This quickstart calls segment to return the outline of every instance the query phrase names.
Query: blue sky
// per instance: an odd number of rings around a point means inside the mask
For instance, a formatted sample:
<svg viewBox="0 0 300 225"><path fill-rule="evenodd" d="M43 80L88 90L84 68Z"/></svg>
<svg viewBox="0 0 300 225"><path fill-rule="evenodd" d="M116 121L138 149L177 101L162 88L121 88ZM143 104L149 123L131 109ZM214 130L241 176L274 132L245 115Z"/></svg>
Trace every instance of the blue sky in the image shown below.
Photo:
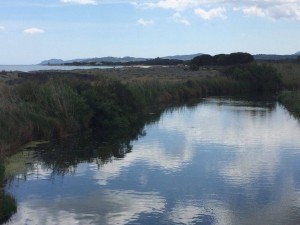
<svg viewBox="0 0 300 225"><path fill-rule="evenodd" d="M252 53L292 54L300 50L300 0L168 0L144 0L138 1L114 0L0 0L0 64L35 64L45 59L56 58L67 59L112 56L121 57L125 56L146 57L153 57L182 54L206 53L211 54L228 53L240 51Z"/></svg>

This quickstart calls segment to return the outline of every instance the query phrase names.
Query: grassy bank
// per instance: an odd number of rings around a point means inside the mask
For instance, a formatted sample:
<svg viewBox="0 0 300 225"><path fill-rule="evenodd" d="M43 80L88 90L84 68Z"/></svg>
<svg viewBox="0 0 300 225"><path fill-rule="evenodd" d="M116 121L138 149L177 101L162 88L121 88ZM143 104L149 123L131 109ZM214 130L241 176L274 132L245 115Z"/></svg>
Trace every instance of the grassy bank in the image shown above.
<svg viewBox="0 0 300 225"><path fill-rule="evenodd" d="M226 67L222 71L223 75L195 77L178 80L170 79L161 80L156 78L121 80L107 76L94 76L90 79L66 76L67 77L56 76L45 79L40 75L42 82L28 80L19 84L11 85L0 83L0 153L2 158L14 152L20 145L33 140L49 139L66 135L82 129L93 128L109 128L122 129L134 125L144 113L154 106L162 107L172 102L184 102L190 99L210 95L217 95L236 94L250 92L273 92L281 89L282 83L279 75L271 66L251 64L242 66Z"/></svg>
<svg viewBox="0 0 300 225"><path fill-rule="evenodd" d="M11 215L15 213L17 209L16 206L16 201L11 196L4 194L3 185L5 169L2 163L0 161L0 223L4 222L9 219Z"/></svg>
<svg viewBox="0 0 300 225"><path fill-rule="evenodd" d="M281 74L284 91L280 94L279 99L280 102L294 115L299 118L300 118L300 63L292 62L279 62L275 63L270 63L270 65L274 68Z"/></svg>
<svg viewBox="0 0 300 225"><path fill-rule="evenodd" d="M298 91L283 91L280 96L279 99L282 104L293 114L297 117L300 118L300 90L296 90Z"/></svg>

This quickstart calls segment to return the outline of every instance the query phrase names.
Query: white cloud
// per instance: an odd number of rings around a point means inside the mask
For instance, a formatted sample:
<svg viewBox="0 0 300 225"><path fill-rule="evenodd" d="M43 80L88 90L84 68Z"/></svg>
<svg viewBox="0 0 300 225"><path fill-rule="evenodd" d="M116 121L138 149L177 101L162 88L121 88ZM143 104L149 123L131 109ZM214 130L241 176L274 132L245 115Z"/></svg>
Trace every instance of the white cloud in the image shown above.
<svg viewBox="0 0 300 225"><path fill-rule="evenodd" d="M180 23L185 25L188 26L190 25L190 22L185 18L178 12L176 12L173 16L173 21L177 23Z"/></svg>
<svg viewBox="0 0 300 225"><path fill-rule="evenodd" d="M97 5L97 1L95 0L61 0L61 2L66 3L72 3L84 5L89 5L87 4L93 5Z"/></svg>
<svg viewBox="0 0 300 225"><path fill-rule="evenodd" d="M154 21L152 20L145 20L141 18L136 22L139 24L145 26L154 24Z"/></svg>
<svg viewBox="0 0 300 225"><path fill-rule="evenodd" d="M266 15L271 18L276 19L284 19L282 18L289 19L293 19L300 20L300 5L298 4L286 4L284 5L271 7L266 10Z"/></svg>
<svg viewBox="0 0 300 225"><path fill-rule="evenodd" d="M225 17L225 12L232 11L239 11L246 15L269 18L275 20L283 19L300 20L300 0L242 0L239 1L227 0L168 0L150 1L150 0L142 3L138 2L131 3L137 7L146 8L157 8L173 10L177 11L182 11L190 9L196 10L202 19L210 19L214 17Z"/></svg>
<svg viewBox="0 0 300 225"><path fill-rule="evenodd" d="M245 7L241 9L244 14L254 16L265 17L276 20L281 19L289 19L300 20L300 5L298 4L282 4L278 5L274 4L276 5L264 6L255 6Z"/></svg>
<svg viewBox="0 0 300 225"><path fill-rule="evenodd" d="M40 34L46 32L43 30L38 28L32 27L34 28L29 28L24 30L23 32L27 34Z"/></svg>
<svg viewBox="0 0 300 225"><path fill-rule="evenodd" d="M197 6L199 3L199 1L193 0L162 0L155 3L147 3L141 4L145 7L152 8L156 8L173 9L179 11L180 11L184 10L188 8Z"/></svg>
<svg viewBox="0 0 300 225"><path fill-rule="evenodd" d="M5 30L5 27L4 26L0 26L0 32Z"/></svg>
<svg viewBox="0 0 300 225"><path fill-rule="evenodd" d="M259 16L261 17L265 16L265 14L262 9L257 7L258 6L253 6L249 7L242 9L243 13L249 15Z"/></svg>
<svg viewBox="0 0 300 225"><path fill-rule="evenodd" d="M226 9L221 7L217 8L216 8L206 11L203 9L199 8L194 11L196 15L205 20L210 20L214 18L224 18L222 19L226 18L225 13L226 13Z"/></svg>

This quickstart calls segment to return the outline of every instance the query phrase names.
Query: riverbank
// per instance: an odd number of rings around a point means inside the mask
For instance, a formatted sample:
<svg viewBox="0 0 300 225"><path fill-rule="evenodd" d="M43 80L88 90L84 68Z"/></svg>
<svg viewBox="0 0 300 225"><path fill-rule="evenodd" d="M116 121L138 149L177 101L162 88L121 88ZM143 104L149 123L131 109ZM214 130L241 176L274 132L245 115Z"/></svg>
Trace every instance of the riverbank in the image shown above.
<svg viewBox="0 0 300 225"><path fill-rule="evenodd" d="M221 95L245 93L274 92L281 89L282 83L278 74L271 66L251 64L242 66L227 67L220 70L210 69L203 69L194 73L177 67L158 67L147 70L134 68L123 71L123 75L113 75L117 71L113 70L109 75L103 75L104 71L75 71L71 73L65 72L57 72L55 76L54 72L23 73L19 75L19 81L12 84L8 81L0 84L0 122L1 126L0 141L0 153L2 157L12 154L19 146L33 140L56 138L87 128L125 128L134 124L138 121L140 116L153 106L163 106L173 102L187 101L192 98L197 98L209 95Z"/></svg>
<svg viewBox="0 0 300 225"><path fill-rule="evenodd" d="M266 92L273 93L280 91L283 87L282 79L275 69L268 65L248 64L250 65L216 68L203 68L195 72L187 71L179 67L154 67L150 70L141 68L114 69L109 71L101 70L62 72L48 72L22 73L14 76L12 83L9 76L5 81L0 83L0 123L1 127L0 140L0 149L1 159L16 152L22 144L35 140L47 140L62 137L85 129L115 129L124 130L141 122L144 115L150 112L155 108L166 108L170 103L185 102L189 100L211 95L229 95Z"/></svg>
<svg viewBox="0 0 300 225"><path fill-rule="evenodd" d="M284 87L284 89L279 96L279 100L292 114L298 118L300 118L300 63L282 62L278 62L276 63L272 63L271 65L281 74Z"/></svg>
<svg viewBox="0 0 300 225"><path fill-rule="evenodd" d="M5 194L3 188L3 184L5 173L5 169L4 165L0 163L0 224L6 221L10 218L11 215L15 213L17 209L16 207L16 203L15 199L10 196Z"/></svg>
<svg viewBox="0 0 300 225"><path fill-rule="evenodd" d="M279 99L282 104L294 115L298 118L300 118L300 92L299 90L297 91L283 91L280 96Z"/></svg>

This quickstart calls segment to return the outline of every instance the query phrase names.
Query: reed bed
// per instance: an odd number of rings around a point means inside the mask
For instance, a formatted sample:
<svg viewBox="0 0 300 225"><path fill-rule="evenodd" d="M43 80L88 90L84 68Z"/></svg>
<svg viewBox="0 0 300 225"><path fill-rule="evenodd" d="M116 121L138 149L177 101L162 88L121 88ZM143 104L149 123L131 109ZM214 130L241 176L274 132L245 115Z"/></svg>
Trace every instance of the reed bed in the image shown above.
<svg viewBox="0 0 300 225"><path fill-rule="evenodd" d="M282 104L293 114L297 117L300 118L300 90L295 90L297 91L283 91L280 95L279 99Z"/></svg>

